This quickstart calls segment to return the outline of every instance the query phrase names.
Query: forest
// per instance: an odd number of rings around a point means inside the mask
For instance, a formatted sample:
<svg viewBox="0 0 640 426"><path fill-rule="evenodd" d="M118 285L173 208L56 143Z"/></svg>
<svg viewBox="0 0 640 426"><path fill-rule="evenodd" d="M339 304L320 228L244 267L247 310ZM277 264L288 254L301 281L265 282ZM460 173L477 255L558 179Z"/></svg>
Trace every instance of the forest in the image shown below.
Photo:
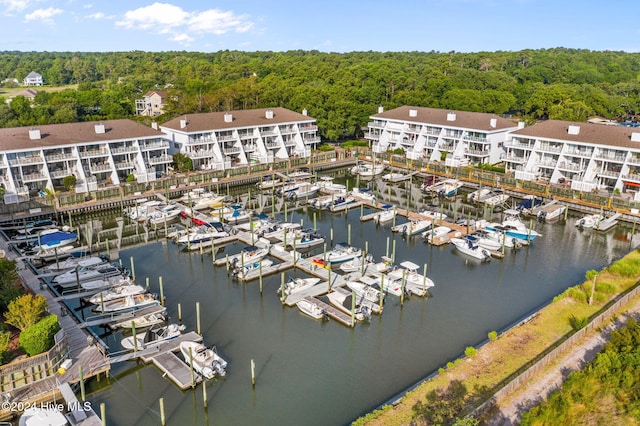
<svg viewBox="0 0 640 426"><path fill-rule="evenodd" d="M213 53L181 52L1 52L0 57L0 80L15 78L21 81L31 70L40 73L48 87L68 85L72 88L55 92L40 91L32 102L18 95L10 104L0 101L0 127L10 127L134 117L135 101L149 90L169 90L169 104L165 114L155 120L163 122L182 114L281 106L296 111L307 109L310 116L316 119L323 139L331 140L360 136L363 128L381 104L386 110L405 105L516 115L526 120L555 119L583 121L594 115L627 122L640 118L640 53L555 48L551 49L466 53L452 52L373 52L327 53L316 51L259 52L221 51Z"/></svg>

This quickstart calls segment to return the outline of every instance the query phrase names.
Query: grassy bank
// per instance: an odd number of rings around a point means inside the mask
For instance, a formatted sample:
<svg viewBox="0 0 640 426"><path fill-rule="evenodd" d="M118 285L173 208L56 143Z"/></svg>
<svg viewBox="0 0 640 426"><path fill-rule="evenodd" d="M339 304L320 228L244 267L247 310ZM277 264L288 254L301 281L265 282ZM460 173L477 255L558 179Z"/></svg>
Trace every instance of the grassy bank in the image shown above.
<svg viewBox="0 0 640 426"><path fill-rule="evenodd" d="M463 398L467 407L472 407L481 403L491 396L497 388L547 349L552 346L575 328L585 325L587 319L597 314L606 303L635 284L640 274L640 252L636 250L598 273L596 280L592 279L596 271L587 271L585 282L569 289L555 298L553 302L539 311L527 322L509 330L480 348L471 356L452 361L440 369L437 375L406 395L398 405L384 407L357 420L354 424L361 425L403 425L423 420L414 408L417 403L423 413L428 404L427 395L433 392L443 393L453 382L462 383L467 391ZM594 281L596 284L593 290L593 305L588 305ZM465 409L455 415L462 418L465 414Z"/></svg>

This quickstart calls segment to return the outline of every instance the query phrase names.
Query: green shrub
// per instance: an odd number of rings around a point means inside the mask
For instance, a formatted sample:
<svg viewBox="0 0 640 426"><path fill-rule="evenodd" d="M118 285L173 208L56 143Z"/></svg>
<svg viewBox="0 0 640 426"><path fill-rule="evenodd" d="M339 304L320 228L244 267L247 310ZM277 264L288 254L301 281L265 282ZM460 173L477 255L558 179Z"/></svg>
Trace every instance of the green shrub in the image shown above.
<svg viewBox="0 0 640 426"><path fill-rule="evenodd" d="M70 175L63 178L63 186L65 187L66 191L71 191L75 186L77 182L77 178L73 175Z"/></svg>
<svg viewBox="0 0 640 426"><path fill-rule="evenodd" d="M640 275L640 260L636 259L623 259L609 266L607 270L613 274L625 277L634 277Z"/></svg>
<svg viewBox="0 0 640 426"><path fill-rule="evenodd" d="M573 330L577 331L583 328L587 325L589 321L587 317L576 317L575 315L571 315L569 319L570 324Z"/></svg>
<svg viewBox="0 0 640 426"><path fill-rule="evenodd" d="M317 149L318 151L323 152L334 151L335 149L335 147L331 145L327 144L322 144L317 147Z"/></svg>
<svg viewBox="0 0 640 426"><path fill-rule="evenodd" d="M11 333L8 331L0 331L0 361L4 362L5 360L7 349L8 351L9 344L11 337Z"/></svg>
<svg viewBox="0 0 640 426"><path fill-rule="evenodd" d="M444 369L446 368L441 367L438 369L438 373L440 374L444 374L446 370Z"/></svg>
<svg viewBox="0 0 640 426"><path fill-rule="evenodd" d="M586 293L582 290L580 286L574 286L576 287L572 287L567 290L567 295L576 301L586 303L587 301L587 297Z"/></svg>
<svg viewBox="0 0 640 426"><path fill-rule="evenodd" d="M53 314L46 317L32 326L20 333L20 345L30 357L48 351L54 344L54 335L60 330L60 326L58 322L58 317L54 314Z"/></svg>
<svg viewBox="0 0 640 426"><path fill-rule="evenodd" d="M340 147L344 148L359 147L367 147L369 146L369 142L365 140L366 141L354 140L349 140L351 141L347 141L340 144Z"/></svg>
<svg viewBox="0 0 640 426"><path fill-rule="evenodd" d="M488 333L488 337L490 341L495 341L498 337L498 333L496 331L492 331Z"/></svg>
<svg viewBox="0 0 640 426"><path fill-rule="evenodd" d="M617 288L614 284L604 281L600 282L596 282L596 289L595 287L596 292L599 292L607 294L613 294L617 292Z"/></svg>
<svg viewBox="0 0 640 426"><path fill-rule="evenodd" d="M450 369L454 367L455 366L454 362L450 361L446 363L448 364L446 365L448 369Z"/></svg>
<svg viewBox="0 0 640 426"><path fill-rule="evenodd" d="M477 352L476 348L472 346L468 346L465 350L465 354L467 358L473 357Z"/></svg>

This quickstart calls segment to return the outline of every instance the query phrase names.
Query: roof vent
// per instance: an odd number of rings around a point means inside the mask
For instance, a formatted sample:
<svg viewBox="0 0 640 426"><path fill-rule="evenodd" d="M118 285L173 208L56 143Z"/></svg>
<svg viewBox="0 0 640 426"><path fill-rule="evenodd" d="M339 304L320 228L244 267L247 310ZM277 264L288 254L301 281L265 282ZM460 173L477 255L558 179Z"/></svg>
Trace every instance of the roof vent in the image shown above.
<svg viewBox="0 0 640 426"><path fill-rule="evenodd" d="M151 126L154 130L158 130L158 123L156 121L152 121Z"/></svg>
<svg viewBox="0 0 640 426"><path fill-rule="evenodd" d="M269 109L265 111L265 118L268 119L273 119L274 115L273 111Z"/></svg>
<svg viewBox="0 0 640 426"><path fill-rule="evenodd" d="M378 114L380 114L384 112L384 108L383 106L379 106L378 109Z"/></svg>
<svg viewBox="0 0 640 426"><path fill-rule="evenodd" d="M569 125L568 130L568 134L571 135L578 135L580 130L580 126L576 125Z"/></svg>
<svg viewBox="0 0 640 426"><path fill-rule="evenodd" d="M29 136L30 140L37 140L41 139L41 137L40 130L35 128L29 130Z"/></svg>
<svg viewBox="0 0 640 426"><path fill-rule="evenodd" d="M640 142L640 133L638 132L632 132L631 135L631 141L634 142Z"/></svg>
<svg viewBox="0 0 640 426"><path fill-rule="evenodd" d="M455 121L456 119L456 113L454 112L449 112L447 115L447 121Z"/></svg>
<svg viewBox="0 0 640 426"><path fill-rule="evenodd" d="M518 130L519 129L523 129L525 126L525 122L523 121L519 121L517 125Z"/></svg>
<svg viewBox="0 0 640 426"><path fill-rule="evenodd" d="M496 128L497 126L497 119L495 118L491 118L490 121L490 127L492 128Z"/></svg>
<svg viewBox="0 0 640 426"><path fill-rule="evenodd" d="M415 109L409 109L409 116L412 117L417 117L417 110Z"/></svg>
<svg viewBox="0 0 640 426"><path fill-rule="evenodd" d="M100 123L95 125L95 133L98 134L104 134L105 132L105 127L103 123Z"/></svg>
<svg viewBox="0 0 640 426"><path fill-rule="evenodd" d="M180 120L180 128L182 129L186 128L188 123L186 117L185 118Z"/></svg>
<svg viewBox="0 0 640 426"><path fill-rule="evenodd" d="M227 123L231 123L233 120L233 115L229 113L225 113L224 116L224 122Z"/></svg>
<svg viewBox="0 0 640 426"><path fill-rule="evenodd" d="M308 113L307 109L303 109L302 112L303 115L306 116L308 115Z"/></svg>

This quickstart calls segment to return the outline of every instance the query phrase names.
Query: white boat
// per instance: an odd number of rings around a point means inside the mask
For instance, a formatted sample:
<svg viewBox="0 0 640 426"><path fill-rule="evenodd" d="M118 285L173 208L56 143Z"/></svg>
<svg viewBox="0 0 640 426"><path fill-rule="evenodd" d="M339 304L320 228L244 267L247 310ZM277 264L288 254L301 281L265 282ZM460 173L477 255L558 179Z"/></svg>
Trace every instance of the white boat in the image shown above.
<svg viewBox="0 0 640 426"><path fill-rule="evenodd" d="M147 220L150 224L154 225L158 225L170 222L180 217L182 211L180 207L174 204L169 204L158 209L152 212L147 215Z"/></svg>
<svg viewBox="0 0 640 426"><path fill-rule="evenodd" d="M384 171L385 166L382 164L376 164L360 163L350 168L350 173L353 175L358 175L365 178L370 178L382 174Z"/></svg>
<svg viewBox="0 0 640 426"><path fill-rule="evenodd" d="M476 244L470 239L456 238L452 238L450 241L455 247L458 251L462 253L470 256L480 260L485 260L487 261L491 259L491 255L487 249L483 248Z"/></svg>
<svg viewBox="0 0 640 426"><path fill-rule="evenodd" d="M196 228L187 234L179 236L177 240L177 244L196 244L210 241L217 238L221 238L229 236L229 234L224 225L218 222L210 222L212 223L207 223Z"/></svg>
<svg viewBox="0 0 640 426"><path fill-rule="evenodd" d="M438 188L439 188L439 183L441 182L441 178L437 176L434 175L430 175L426 177L424 181L421 185L421 191L428 194L435 193Z"/></svg>
<svg viewBox="0 0 640 426"><path fill-rule="evenodd" d="M269 254L269 247L258 247L254 245L252 246L245 246L241 251L241 252L234 255L229 256L227 260L232 268L238 266L244 265L252 263L257 262L262 259Z"/></svg>
<svg viewBox="0 0 640 426"><path fill-rule="evenodd" d="M307 229L305 230L297 231L289 233L285 239L283 239L283 245L286 247L295 247L296 250L303 250L312 248L321 245L325 242L325 238L317 233L311 229Z"/></svg>
<svg viewBox="0 0 640 426"><path fill-rule="evenodd" d="M423 232L421 235L425 241L431 243L434 239L442 237L446 235L453 230L449 227L445 226L437 226L435 227Z"/></svg>
<svg viewBox="0 0 640 426"><path fill-rule="evenodd" d="M489 238L485 233L481 232L477 232L473 234L466 235L465 238L472 242L474 244L486 249L493 251L499 251L502 247L502 243L496 239Z"/></svg>
<svg viewBox="0 0 640 426"><path fill-rule="evenodd" d="M380 268L380 272L383 272L380 276L373 277L366 275L358 278L358 280L369 286L379 289L381 292L391 294L400 297L402 294L402 290L401 281L391 278L387 277L384 272L388 272L387 268Z"/></svg>
<svg viewBox="0 0 640 426"><path fill-rule="evenodd" d="M457 179L447 179L440 182L440 186L438 187L436 191L439 196L446 197L452 197L456 195L459 189L463 186L463 182Z"/></svg>
<svg viewBox="0 0 640 426"><path fill-rule="evenodd" d="M250 220L252 215L251 211L247 210L240 206L232 206L232 211L228 213L224 213L222 216L222 220L227 223L232 224L236 224Z"/></svg>
<svg viewBox="0 0 640 426"><path fill-rule="evenodd" d="M379 303L381 296L381 291L361 281L347 281L346 286L353 291L359 296L374 303Z"/></svg>
<svg viewBox="0 0 640 426"><path fill-rule="evenodd" d="M153 295L146 293L143 294L131 295L118 299L113 300L102 304L97 305L93 310L100 313L106 313L137 309L146 306L159 304L159 302Z"/></svg>
<svg viewBox="0 0 640 426"><path fill-rule="evenodd" d="M271 190L281 185L282 185L282 181L278 178L271 175L267 175L262 178L261 181L256 183L256 187L260 190Z"/></svg>
<svg viewBox="0 0 640 426"><path fill-rule="evenodd" d="M198 373L206 379L211 379L217 376L224 377L226 373L227 362L217 354L215 348L208 348L204 345L200 343L189 341L180 342L180 350L186 363Z"/></svg>
<svg viewBox="0 0 640 426"><path fill-rule="evenodd" d="M418 212L419 215L432 220L436 220L444 221L448 216L442 212L438 212L433 210L428 209L424 209Z"/></svg>
<svg viewBox="0 0 640 426"><path fill-rule="evenodd" d="M290 199L300 199L311 198L316 196L320 188L318 185L315 185L308 182L302 182L296 189L287 193L286 197Z"/></svg>
<svg viewBox="0 0 640 426"><path fill-rule="evenodd" d="M502 246L508 248L518 248L523 245L526 241L513 237L507 236L506 232L502 232L493 230L485 229L479 229L474 233L479 237L481 241L487 240L491 240L495 242L499 245L501 250ZM488 248L485 244L485 248Z"/></svg>
<svg viewBox="0 0 640 426"><path fill-rule="evenodd" d="M374 222L378 224L382 224L387 223L391 221L395 218L396 214L396 210L394 206L386 205L381 207L385 209L377 213L373 218Z"/></svg>
<svg viewBox="0 0 640 426"><path fill-rule="evenodd" d="M304 185L308 185L309 183L305 181L289 181L285 182L283 186L282 186L276 190L276 194L278 195L287 197L291 192L294 192Z"/></svg>
<svg viewBox="0 0 640 426"><path fill-rule="evenodd" d="M490 230L496 230L506 232L507 235L527 241L532 241L537 237L541 235L533 229L529 228L520 220L519 216L520 212L515 209L508 209L504 211L505 216L503 221L501 224L491 223L485 227Z"/></svg>
<svg viewBox="0 0 640 426"><path fill-rule="evenodd" d="M501 190L494 190L485 198L484 198L482 202L487 205L493 207L502 206L506 204L510 197Z"/></svg>
<svg viewBox="0 0 640 426"><path fill-rule="evenodd" d="M277 223L267 228L260 231L259 236L271 242L279 241L283 241L285 237L285 234L289 234L297 229L301 228L301 223L295 223L285 222L283 223Z"/></svg>
<svg viewBox="0 0 640 426"><path fill-rule="evenodd" d="M411 179L411 175L407 174L399 173L395 172L391 172L391 173L384 174L381 178L385 181L392 183L396 183Z"/></svg>
<svg viewBox="0 0 640 426"><path fill-rule="evenodd" d="M26 253L31 257L46 262L51 262L64 260L70 257L80 258L88 256L89 250L88 246L76 246L70 244L59 247L49 248L39 248Z"/></svg>
<svg viewBox="0 0 640 426"><path fill-rule="evenodd" d="M529 210L529 214L536 217L541 220L552 221L559 218L565 211L567 207L564 205L558 204L558 200L552 200L548 202L538 205Z"/></svg>
<svg viewBox="0 0 640 426"><path fill-rule="evenodd" d="M135 205L125 210L125 215L129 217L130 219L140 221L145 221L150 213L158 208L162 204L159 200L154 200L140 199Z"/></svg>
<svg viewBox="0 0 640 426"><path fill-rule="evenodd" d="M225 196L210 192L205 191L203 188L197 188L180 197L179 201L186 204L191 210L215 209L224 205Z"/></svg>
<svg viewBox="0 0 640 426"><path fill-rule="evenodd" d="M595 227L597 223L598 223L604 219L604 216L598 213L586 215L576 221L575 225L580 228L587 229L591 229Z"/></svg>
<svg viewBox="0 0 640 426"><path fill-rule="evenodd" d="M42 407L36 407L34 403L34 406L28 406L20 416L18 424L20 426L66 426L70 424L65 417L61 410L54 408L45 408L46 404Z"/></svg>
<svg viewBox="0 0 640 426"><path fill-rule="evenodd" d="M344 243L336 244L333 250L326 252L324 256L320 256L313 259L314 263L327 264L339 264L351 260L356 257L361 256L361 249L350 246Z"/></svg>
<svg viewBox="0 0 640 426"><path fill-rule="evenodd" d="M325 313L324 309L314 302L307 299L303 299L295 303L296 305L301 312L315 319L322 319L325 317Z"/></svg>
<svg viewBox="0 0 640 426"><path fill-rule="evenodd" d="M83 290L87 291L106 290L114 287L129 286L135 285L133 281L129 276L125 274L120 275L116 275L105 278L83 282L82 281L80 285Z"/></svg>
<svg viewBox="0 0 640 426"><path fill-rule="evenodd" d="M392 228L392 232L398 232L405 236L412 236L420 234L430 228L433 222L432 220L421 220L415 219L402 224L397 225Z"/></svg>
<svg viewBox="0 0 640 426"><path fill-rule="evenodd" d="M290 278L289 281L284 283L284 295L286 296L300 292L308 289L314 286L320 282L320 278L311 277L309 278ZM283 292L282 286L280 286L278 290L278 294L282 296Z"/></svg>
<svg viewBox="0 0 640 426"><path fill-rule="evenodd" d="M78 238L78 234L75 232L65 231L53 229L49 229L38 233L37 239L33 241L34 247L31 249L36 251L45 250L49 250L59 248L70 245L76 242Z"/></svg>
<svg viewBox="0 0 640 426"><path fill-rule="evenodd" d="M425 296L429 288L433 287L435 284L430 278L418 272L420 267L415 263L408 261L404 261L399 264L399 267L394 269L387 273L387 275L391 280L398 281L402 287L402 281L404 276L404 286L407 292L421 297Z"/></svg>
<svg viewBox="0 0 640 426"><path fill-rule="evenodd" d="M332 177L326 176L320 176L320 180L316 183L319 187L319 191L324 194L345 194L347 191L346 185L342 184L335 183Z"/></svg>
<svg viewBox="0 0 640 426"><path fill-rule="evenodd" d="M483 187L469 193L466 198L468 202L477 203L482 203L492 191L492 189L488 187Z"/></svg>
<svg viewBox="0 0 640 426"><path fill-rule="evenodd" d="M361 256L357 256L350 260L342 263L339 268L343 272L348 273L355 272L359 271L363 269L363 262ZM368 264L368 260L364 262ZM369 257L370 255L366 256Z"/></svg>
<svg viewBox="0 0 640 426"><path fill-rule="evenodd" d="M70 257L62 261L47 266L46 270L51 273L61 273L73 270L77 267L85 267L103 264L107 263L109 261L107 259L101 256L88 256L86 257Z"/></svg>
<svg viewBox="0 0 640 426"><path fill-rule="evenodd" d="M245 263L245 265L237 264L232 272L234 276L239 277L243 277L250 272L259 270L262 266L263 270L270 267L274 264L272 260L264 258L250 263Z"/></svg>
<svg viewBox="0 0 640 426"><path fill-rule="evenodd" d="M181 335L186 326L183 325L173 324L169 324L164 326L151 328L145 332L136 335L123 338L120 343L123 348L131 350L136 349L141 350L158 343L174 339Z"/></svg>
<svg viewBox="0 0 640 426"><path fill-rule="evenodd" d="M331 211L335 211L340 210L355 202L355 197L351 196L343 196L339 195L334 198L333 202L329 205L328 209Z"/></svg>
<svg viewBox="0 0 640 426"><path fill-rule="evenodd" d="M373 205L377 205L375 195L369 189L365 188L353 188L351 191L351 195L358 201L362 201L367 202Z"/></svg>
<svg viewBox="0 0 640 426"><path fill-rule="evenodd" d="M348 294L338 291L332 291L326 295L330 303L340 310L349 315L352 315L352 306L353 308L353 315L356 320L360 321L370 318L371 313L368 307L364 306L356 300L355 306L354 306L351 292Z"/></svg>
<svg viewBox="0 0 640 426"><path fill-rule="evenodd" d="M88 301L93 304L98 304L116 299L130 295L146 293L146 289L139 285L120 285L110 289L101 291L98 293L91 296Z"/></svg>
<svg viewBox="0 0 640 426"><path fill-rule="evenodd" d="M52 284L65 288L68 287L72 287L80 283L88 281L107 278L113 276L117 276L122 274L122 270L115 264L105 263L86 266L80 266L71 270L55 276L52 280Z"/></svg>
<svg viewBox="0 0 640 426"><path fill-rule="evenodd" d="M167 320L164 312L160 312L146 315L132 319L110 324L110 328L115 329L131 329L134 325L138 329L146 328L155 325L163 323Z"/></svg>
<svg viewBox="0 0 640 426"><path fill-rule="evenodd" d="M287 178L290 180L299 180L308 179L312 177L313 177L313 175L309 170L308 168L302 168L295 170L287 174Z"/></svg>

